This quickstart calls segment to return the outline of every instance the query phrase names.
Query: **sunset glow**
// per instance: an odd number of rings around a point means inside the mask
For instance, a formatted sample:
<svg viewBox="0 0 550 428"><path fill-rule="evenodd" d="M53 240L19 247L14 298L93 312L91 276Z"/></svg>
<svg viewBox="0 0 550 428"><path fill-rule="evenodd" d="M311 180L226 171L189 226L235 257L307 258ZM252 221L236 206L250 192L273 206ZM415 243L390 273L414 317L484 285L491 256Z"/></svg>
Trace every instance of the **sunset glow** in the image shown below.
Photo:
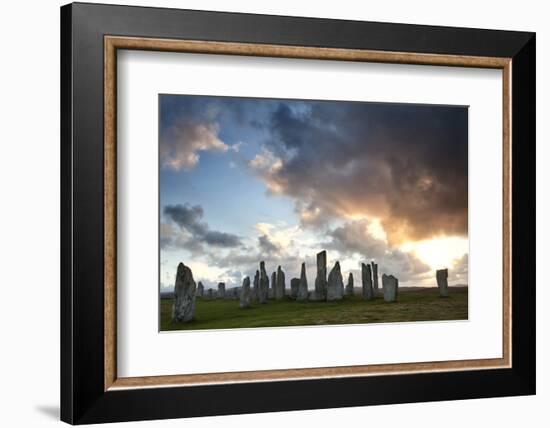
<svg viewBox="0 0 550 428"><path fill-rule="evenodd" d="M407 252L412 251L423 261L430 266L433 270L445 268L452 268L463 255L468 253L468 239L461 237L441 237L428 240L413 242L408 242L400 246L402 250Z"/></svg>

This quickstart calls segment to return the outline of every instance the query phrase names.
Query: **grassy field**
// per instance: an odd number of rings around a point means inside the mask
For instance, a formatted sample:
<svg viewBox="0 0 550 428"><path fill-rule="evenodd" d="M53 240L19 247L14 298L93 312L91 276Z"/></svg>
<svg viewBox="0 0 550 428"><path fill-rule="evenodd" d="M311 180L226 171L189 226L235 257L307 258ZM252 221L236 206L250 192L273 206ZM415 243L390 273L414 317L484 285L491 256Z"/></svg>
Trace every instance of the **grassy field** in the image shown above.
<svg viewBox="0 0 550 428"><path fill-rule="evenodd" d="M195 319L187 323L172 323L171 318L172 299L161 298L161 330L184 330L241 328L288 326L350 324L387 322L400 322L446 320L462 320L468 318L468 287L449 288L450 298L439 298L437 288L405 290L400 290L398 301L393 303L386 303L381 297L371 301L365 301L356 296L336 302L298 302L288 299L277 301L271 300L265 305L257 304L245 309L239 309L239 300L205 300L198 298L196 304Z"/></svg>

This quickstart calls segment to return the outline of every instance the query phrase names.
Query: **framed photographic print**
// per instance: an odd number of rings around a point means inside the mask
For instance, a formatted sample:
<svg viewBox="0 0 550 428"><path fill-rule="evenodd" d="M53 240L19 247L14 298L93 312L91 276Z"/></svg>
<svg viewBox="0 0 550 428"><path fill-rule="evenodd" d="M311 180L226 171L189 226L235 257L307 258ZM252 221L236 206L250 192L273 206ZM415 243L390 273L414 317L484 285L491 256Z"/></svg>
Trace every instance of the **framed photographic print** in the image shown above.
<svg viewBox="0 0 550 428"><path fill-rule="evenodd" d="M86 4L61 7L62 195L61 420L75 424L535 394L535 37L533 33Z"/></svg>

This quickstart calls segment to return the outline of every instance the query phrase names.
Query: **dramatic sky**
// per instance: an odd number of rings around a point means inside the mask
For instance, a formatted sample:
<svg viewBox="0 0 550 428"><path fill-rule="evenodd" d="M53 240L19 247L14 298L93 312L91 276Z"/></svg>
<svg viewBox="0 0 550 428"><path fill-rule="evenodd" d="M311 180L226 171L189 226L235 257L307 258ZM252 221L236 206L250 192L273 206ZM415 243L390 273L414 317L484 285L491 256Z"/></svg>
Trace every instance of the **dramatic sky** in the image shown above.
<svg viewBox="0 0 550 428"><path fill-rule="evenodd" d="M339 260L345 277L353 271L356 286L360 286L360 263L373 260L379 264L379 273L394 274L403 285L435 285L435 269L448 267L450 284L466 284L468 269L468 180L467 107L321 101L283 100L173 95L160 95L159 142L161 287L172 289L177 265L181 261L191 267L196 281L201 280L208 287L223 281L229 287L240 284L244 276L253 276L260 260L265 260L269 275L280 264L288 279L299 276L300 263L306 261L309 287L313 288L315 276L315 254L327 249L329 270Z"/></svg>

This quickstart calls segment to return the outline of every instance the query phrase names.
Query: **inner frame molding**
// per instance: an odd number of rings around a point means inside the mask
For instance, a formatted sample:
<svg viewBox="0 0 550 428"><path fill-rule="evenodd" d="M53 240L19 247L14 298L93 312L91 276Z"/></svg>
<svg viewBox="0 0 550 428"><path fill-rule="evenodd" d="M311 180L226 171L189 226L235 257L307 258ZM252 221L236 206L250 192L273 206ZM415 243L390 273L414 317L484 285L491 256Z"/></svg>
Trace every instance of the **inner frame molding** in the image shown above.
<svg viewBox="0 0 550 428"><path fill-rule="evenodd" d="M511 148L511 96L512 58L411 53L353 49L206 41L112 36L106 35L104 41L104 292L104 390L233 383L292 380L322 378L357 377L362 376L507 368L512 367L511 342L512 338L511 291L512 268L511 263L511 238L512 216L511 189L512 181ZM271 370L121 378L117 377L117 241L117 82L117 49L228 55L327 60L483 68L502 69L503 179L503 283L502 358L410 363Z"/></svg>

